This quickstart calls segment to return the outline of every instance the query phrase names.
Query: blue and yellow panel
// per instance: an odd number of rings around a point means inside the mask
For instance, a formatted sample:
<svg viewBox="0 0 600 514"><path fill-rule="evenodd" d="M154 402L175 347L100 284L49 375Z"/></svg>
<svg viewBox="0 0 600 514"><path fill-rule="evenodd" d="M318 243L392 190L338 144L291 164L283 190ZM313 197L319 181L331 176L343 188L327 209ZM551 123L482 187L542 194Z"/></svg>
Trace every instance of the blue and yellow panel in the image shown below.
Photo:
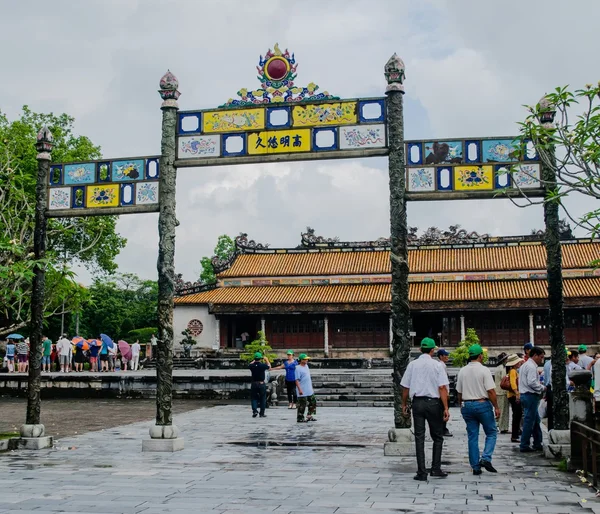
<svg viewBox="0 0 600 514"><path fill-rule="evenodd" d="M335 103L297 105L293 107L292 116L292 126L297 127L315 127L332 125L337 126L358 123L358 113L357 115L358 102L337 102Z"/></svg>
<svg viewBox="0 0 600 514"><path fill-rule="evenodd" d="M478 166L476 165L472 165L468 166L456 166L454 170L454 190L459 191L490 190L494 189L494 171L493 166L489 165Z"/></svg>
<svg viewBox="0 0 600 514"><path fill-rule="evenodd" d="M286 153L307 152L311 151L311 129L291 129L289 130L265 131L252 133L248 134L247 141L247 153L250 155L257 155Z"/></svg>
<svg viewBox="0 0 600 514"><path fill-rule="evenodd" d="M202 113L202 133L223 133L237 131L251 131L265 129L265 108L253 108L251 109L227 110L207 111Z"/></svg>
<svg viewBox="0 0 600 514"><path fill-rule="evenodd" d="M114 207L119 205L119 184L102 184L100 185L88 186L86 192L86 204L87 208Z"/></svg>

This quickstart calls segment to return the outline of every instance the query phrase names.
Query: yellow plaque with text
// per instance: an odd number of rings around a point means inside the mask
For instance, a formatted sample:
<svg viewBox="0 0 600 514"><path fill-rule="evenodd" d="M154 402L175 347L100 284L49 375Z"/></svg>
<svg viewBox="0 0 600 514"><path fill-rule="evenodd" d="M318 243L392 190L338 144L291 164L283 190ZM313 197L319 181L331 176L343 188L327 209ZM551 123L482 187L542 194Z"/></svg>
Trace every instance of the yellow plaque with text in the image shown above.
<svg viewBox="0 0 600 514"><path fill-rule="evenodd" d="M107 185L91 185L86 187L86 208L117 207L119 204L119 184L111 184Z"/></svg>
<svg viewBox="0 0 600 514"><path fill-rule="evenodd" d="M202 125L204 133L214 133L240 131L259 130L265 128L265 108L256 108L254 109L232 110L209 111L202 114Z"/></svg>
<svg viewBox="0 0 600 514"><path fill-rule="evenodd" d="M299 105L293 107L292 115L293 121L293 126L323 126L332 125L355 124L358 122L357 117L357 102L339 102L335 103Z"/></svg>
<svg viewBox="0 0 600 514"><path fill-rule="evenodd" d="M248 155L254 155L303 152L307 152L311 150L311 129L291 129L289 130L267 131L248 134Z"/></svg>
<svg viewBox="0 0 600 514"><path fill-rule="evenodd" d="M470 165L472 166L456 166L454 169L454 189L459 191L482 190L491 190L494 188L493 171L493 166L483 165L485 166Z"/></svg>

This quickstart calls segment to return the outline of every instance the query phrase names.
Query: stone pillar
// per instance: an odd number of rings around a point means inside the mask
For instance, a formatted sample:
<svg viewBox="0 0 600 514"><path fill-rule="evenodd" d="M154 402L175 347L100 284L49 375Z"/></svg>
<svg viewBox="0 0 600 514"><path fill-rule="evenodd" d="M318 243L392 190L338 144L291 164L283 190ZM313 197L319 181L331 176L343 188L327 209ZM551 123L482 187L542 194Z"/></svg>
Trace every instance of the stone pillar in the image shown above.
<svg viewBox="0 0 600 514"><path fill-rule="evenodd" d="M266 324L265 317L263 316L261 316L261 321L260 319L261 325L261 331L262 331L265 338L266 340Z"/></svg>
<svg viewBox="0 0 600 514"><path fill-rule="evenodd" d="M220 347L220 319L216 317L215 322L215 330L216 328L215 337L215 348L217 351Z"/></svg>
<svg viewBox="0 0 600 514"><path fill-rule="evenodd" d="M535 344L535 340L534 321L534 315L532 311L530 311L529 316L529 341L533 344Z"/></svg>
<svg viewBox="0 0 600 514"><path fill-rule="evenodd" d="M327 357L329 356L329 331L328 320L328 316L324 316L324 356Z"/></svg>
<svg viewBox="0 0 600 514"><path fill-rule="evenodd" d="M405 68L403 61L395 54L386 63L384 70L387 83L386 94L389 158L390 217L391 269L392 278L391 289L392 341L394 409L394 428L389 431L389 441L384 448L384 455L394 454L392 446L396 447L400 442L411 442L411 417L402 415L402 389L400 382L410 359L410 344L409 331L410 317L408 287L408 275L407 218L405 192L406 188L405 154L404 149L403 103Z"/></svg>
<svg viewBox="0 0 600 514"><path fill-rule="evenodd" d="M41 362L44 313L45 285L45 265L35 265L34 270L31 305L30 356L28 378L28 396L26 416L26 422L20 429L19 447L30 449L38 449L52 447L53 441L52 437L45 436L45 428L41 421ZM53 137L48 127L44 127L38 132L36 144L38 167L36 186L35 224L33 245L35 261L40 261L45 258L47 221L45 212L47 207L47 185L49 177L49 167L53 145Z"/></svg>
<svg viewBox="0 0 600 514"><path fill-rule="evenodd" d="M461 341L464 341L466 337L465 320L465 318L464 314L461 314L460 319L460 333Z"/></svg>
<svg viewBox="0 0 600 514"><path fill-rule="evenodd" d="M393 320L391 315L390 314L389 321L389 349L391 355L393 351Z"/></svg>
<svg viewBox="0 0 600 514"><path fill-rule="evenodd" d="M158 222L159 240L159 250L157 266L158 274L158 306L157 313L159 334L157 348L157 405L156 424L150 428L151 440L143 440L142 451L175 451L183 449L184 444L176 426L172 422L172 380L173 358L173 304L175 269L174 265L175 243L175 230L178 223L176 216L176 168L174 164L176 156L176 133L178 106L177 101L179 95L177 78L169 70L161 79L159 92L162 99L162 131L159 184L159 218Z"/></svg>

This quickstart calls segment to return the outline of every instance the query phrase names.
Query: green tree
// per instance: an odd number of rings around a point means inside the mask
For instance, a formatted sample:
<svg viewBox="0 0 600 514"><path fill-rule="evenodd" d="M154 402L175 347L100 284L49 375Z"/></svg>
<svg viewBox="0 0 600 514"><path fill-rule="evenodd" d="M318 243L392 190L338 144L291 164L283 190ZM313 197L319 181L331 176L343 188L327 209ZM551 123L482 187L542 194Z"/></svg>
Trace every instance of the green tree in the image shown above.
<svg viewBox="0 0 600 514"><path fill-rule="evenodd" d="M25 328L29 318L32 277L32 270L37 263L33 260L33 241L35 190L37 167L35 143L37 134L42 125L49 126L55 137L54 161L78 161L92 159L100 156L100 149L84 136L74 136L73 131L73 118L66 115L40 114L34 113L25 106L18 120L11 121L0 112L0 202L2 206L0 213L0 335ZM115 233L116 217L87 218L49 221L47 235L47 252L43 263L47 273L45 317L72 311L80 306L85 297L85 289L77 284L70 266L75 261L95 271L110 272L117 268L114 260L126 241Z"/></svg>
<svg viewBox="0 0 600 514"><path fill-rule="evenodd" d="M219 236L216 246L215 245L213 256L217 258L221 261L227 261L235 254L236 250L235 241L226 234ZM205 284L215 284L217 281L212 262L212 258L206 256L201 259L200 263L202 267L202 270L200 274L200 281Z"/></svg>
<svg viewBox="0 0 600 514"><path fill-rule="evenodd" d="M456 349L449 354L452 361L452 365L458 367L463 367L468 363L469 357L468 348L472 345L481 343L474 328L468 328L464 340L460 342ZM488 358L488 354L487 349L484 349L484 362L487 362Z"/></svg>
<svg viewBox="0 0 600 514"><path fill-rule="evenodd" d="M272 347L268 343L266 339L264 331L258 331L257 335L257 339L249 343L245 346L244 351L240 356L241 360L247 362L251 362L254 358L254 354L257 352L261 352L265 356L272 362L277 356L273 351Z"/></svg>

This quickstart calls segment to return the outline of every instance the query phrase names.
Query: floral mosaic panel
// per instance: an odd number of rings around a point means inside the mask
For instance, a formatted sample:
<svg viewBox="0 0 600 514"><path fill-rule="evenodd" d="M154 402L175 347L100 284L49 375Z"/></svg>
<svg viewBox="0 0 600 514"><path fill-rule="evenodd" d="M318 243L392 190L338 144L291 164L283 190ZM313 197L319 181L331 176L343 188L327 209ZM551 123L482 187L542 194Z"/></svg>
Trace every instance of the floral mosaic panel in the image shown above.
<svg viewBox="0 0 600 514"><path fill-rule="evenodd" d="M385 124L372 124L374 125L350 126L340 127L340 149L353 149L376 148L384 148L386 144Z"/></svg>
<svg viewBox="0 0 600 514"><path fill-rule="evenodd" d="M48 210L54 210L69 209L71 206L71 188L51 188L49 191L49 197Z"/></svg>
<svg viewBox="0 0 600 514"><path fill-rule="evenodd" d="M496 140L482 140L482 153L483 155L482 162L509 162L517 160L517 147L513 144L513 140L509 139L500 139Z"/></svg>
<svg viewBox="0 0 600 514"><path fill-rule="evenodd" d="M454 190L492 190L494 187L494 183L493 166L481 166L473 165L471 166L456 166L454 170Z"/></svg>
<svg viewBox="0 0 600 514"><path fill-rule="evenodd" d="M154 204L158 203L159 182L145 182L143 183L136 183L136 192L135 203L138 205L150 204Z"/></svg>
<svg viewBox="0 0 600 514"><path fill-rule="evenodd" d="M142 158L133 160L114 161L112 164L112 181L122 181L143 180L144 176L145 162Z"/></svg>
<svg viewBox="0 0 600 514"><path fill-rule="evenodd" d="M512 175L513 186L516 188L526 189L531 188L541 188L540 177L540 164L520 164L515 167L517 171L514 171Z"/></svg>
<svg viewBox="0 0 600 514"><path fill-rule="evenodd" d="M408 168L408 191L435 191L435 168L431 167L420 167L418 168Z"/></svg>
<svg viewBox="0 0 600 514"><path fill-rule="evenodd" d="M96 167L96 163L85 163L81 164L68 164L64 166L64 181L65 185L76 185L90 183L94 183L96 179L95 175Z"/></svg>
<svg viewBox="0 0 600 514"><path fill-rule="evenodd" d="M88 186L86 190L86 204L87 208L115 207L119 205L119 184L108 184L106 185L100 185Z"/></svg>
<svg viewBox="0 0 600 514"><path fill-rule="evenodd" d="M238 131L256 130L265 128L265 109L260 108L249 109L205 112L202 120L204 133L212 133Z"/></svg>
<svg viewBox="0 0 600 514"><path fill-rule="evenodd" d="M186 159L202 157L218 157L221 153L221 145L220 136L216 135L210 135L206 136L196 136L180 137L178 140L178 159Z"/></svg>
<svg viewBox="0 0 600 514"><path fill-rule="evenodd" d="M342 103L332 103L300 105L293 107L293 126L316 126L329 125L352 124L357 123L357 102L346 102Z"/></svg>

